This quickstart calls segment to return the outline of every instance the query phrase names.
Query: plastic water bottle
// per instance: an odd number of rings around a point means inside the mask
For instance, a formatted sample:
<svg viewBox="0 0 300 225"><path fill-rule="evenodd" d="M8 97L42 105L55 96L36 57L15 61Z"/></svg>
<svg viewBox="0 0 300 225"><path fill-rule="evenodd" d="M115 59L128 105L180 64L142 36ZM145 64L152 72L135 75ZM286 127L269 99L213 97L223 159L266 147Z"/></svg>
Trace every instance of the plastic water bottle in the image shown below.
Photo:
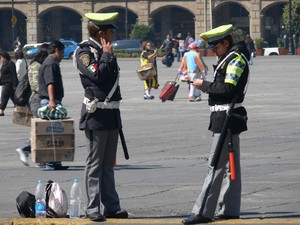
<svg viewBox="0 0 300 225"><path fill-rule="evenodd" d="M35 217L38 218L46 218L46 207L45 194L45 190L43 185L42 180L38 180L38 183L36 187L35 198L36 199L35 206Z"/></svg>
<svg viewBox="0 0 300 225"><path fill-rule="evenodd" d="M76 179L75 177L74 182L71 188L70 195L70 199L69 214L70 218L79 218L80 216L80 205L81 203L80 198L81 192L77 177Z"/></svg>

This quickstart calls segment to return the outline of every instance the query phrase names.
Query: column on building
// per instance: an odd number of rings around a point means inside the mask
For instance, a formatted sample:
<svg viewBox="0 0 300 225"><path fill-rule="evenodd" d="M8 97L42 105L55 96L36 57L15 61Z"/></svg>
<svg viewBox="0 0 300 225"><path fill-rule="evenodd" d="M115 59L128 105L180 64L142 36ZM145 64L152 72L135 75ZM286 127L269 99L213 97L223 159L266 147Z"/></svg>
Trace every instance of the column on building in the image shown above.
<svg viewBox="0 0 300 225"><path fill-rule="evenodd" d="M147 0L139 0L138 5L139 3L139 8L138 12L139 10L138 20L140 24L146 25L148 26L151 21L149 19L149 12L150 14L149 5L149 1Z"/></svg>
<svg viewBox="0 0 300 225"><path fill-rule="evenodd" d="M201 33L206 32L206 31L211 29L211 18L211 0L196 0L196 6L195 25L195 37L198 38Z"/></svg>
<svg viewBox="0 0 300 225"><path fill-rule="evenodd" d="M261 13L261 0L251 0L250 21L250 35L253 39L258 38L259 38L262 36L262 32L263 28L261 21L263 21L263 19Z"/></svg>
<svg viewBox="0 0 300 225"><path fill-rule="evenodd" d="M37 15L38 11L37 6L37 2L35 1L28 1L28 11L26 23L27 31L27 43L37 43L38 41L38 22Z"/></svg>
<svg viewBox="0 0 300 225"><path fill-rule="evenodd" d="M87 24L88 22L87 18L85 17L85 13L94 12L94 8L93 1L87 1L83 2L81 10L79 10L83 13L81 13L82 17L81 22L82 20L82 40L86 40L88 36Z"/></svg>

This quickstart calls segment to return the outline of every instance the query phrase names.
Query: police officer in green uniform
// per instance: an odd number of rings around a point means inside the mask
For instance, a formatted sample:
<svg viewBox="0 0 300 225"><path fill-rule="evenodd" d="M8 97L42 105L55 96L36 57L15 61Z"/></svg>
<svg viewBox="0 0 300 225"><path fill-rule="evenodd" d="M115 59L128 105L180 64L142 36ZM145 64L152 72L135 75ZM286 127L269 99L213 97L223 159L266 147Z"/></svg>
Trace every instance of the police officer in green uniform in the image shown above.
<svg viewBox="0 0 300 225"><path fill-rule="evenodd" d="M80 123L79 128L85 132L87 148L87 155L85 171L85 181L87 200L86 216L94 221L103 221L107 218L127 218L128 214L125 210L121 210L118 194L115 187L114 170L113 168L117 149L119 131L122 127L119 106L119 102L121 99L119 84L119 69L117 60L112 51L112 42L116 27L115 23L118 16L117 12L113 13L86 13L85 15L88 19L88 27L89 37L87 41L80 43L75 53L74 64L79 73L82 85L85 95L82 105ZM102 209L101 202L105 208Z"/></svg>
<svg viewBox="0 0 300 225"><path fill-rule="evenodd" d="M233 39L230 33L233 27L232 25L223 25L200 35L200 37L207 41L213 48L214 53L218 56L218 62L214 69L214 75L212 83L208 80L196 79L193 83L194 86L209 94L208 102L211 112L209 130L213 131L213 140L208 164L209 170L203 185L202 190L192 210L192 215L182 221L185 224L193 224L206 223L221 219L236 219L240 217L241 194L240 148L239 147L239 134L247 129L246 120L242 120L237 117L232 117L230 121L229 126L232 135L227 135L223 145L221 145L221 152L216 166L212 167L211 163L216 153L216 148L224 123L229 108L232 102L236 101L232 112L246 119L247 113L242 104L245 95L249 71L248 62L250 55L244 42L233 43ZM235 180L230 179L231 174L228 169L229 153L229 149L228 145L230 139L233 144L232 151L234 152ZM220 207L216 215L215 212L218 204Z"/></svg>

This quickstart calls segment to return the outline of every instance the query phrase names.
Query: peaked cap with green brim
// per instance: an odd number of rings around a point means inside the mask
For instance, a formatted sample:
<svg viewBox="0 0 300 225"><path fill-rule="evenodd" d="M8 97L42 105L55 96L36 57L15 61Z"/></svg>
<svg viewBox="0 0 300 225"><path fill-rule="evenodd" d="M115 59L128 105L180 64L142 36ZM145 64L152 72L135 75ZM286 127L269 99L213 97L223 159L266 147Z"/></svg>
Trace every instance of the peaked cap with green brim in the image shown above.
<svg viewBox="0 0 300 225"><path fill-rule="evenodd" d="M200 37L204 40L209 44L212 45L216 44L222 40L224 38L230 34L233 28L233 25L231 24L227 24L229 25L223 25L215 28L211 30L200 34Z"/></svg>
<svg viewBox="0 0 300 225"><path fill-rule="evenodd" d="M118 12L114 12L112 13L87 13L84 15L88 18L89 22L96 26L99 29L103 28L101 27L117 29L118 28L116 25L116 21L119 15L119 13Z"/></svg>

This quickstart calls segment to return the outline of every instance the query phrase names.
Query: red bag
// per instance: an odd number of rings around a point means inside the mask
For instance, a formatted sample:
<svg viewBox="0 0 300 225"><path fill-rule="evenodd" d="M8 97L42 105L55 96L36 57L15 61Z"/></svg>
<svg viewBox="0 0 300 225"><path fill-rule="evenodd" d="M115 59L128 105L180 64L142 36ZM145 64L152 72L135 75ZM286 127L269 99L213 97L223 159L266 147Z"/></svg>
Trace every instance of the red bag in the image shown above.
<svg viewBox="0 0 300 225"><path fill-rule="evenodd" d="M175 81L167 81L164 86L159 96L160 100L161 98L162 102L165 102L166 100L170 100L173 101L179 88L179 80L180 74L178 74L175 79Z"/></svg>

